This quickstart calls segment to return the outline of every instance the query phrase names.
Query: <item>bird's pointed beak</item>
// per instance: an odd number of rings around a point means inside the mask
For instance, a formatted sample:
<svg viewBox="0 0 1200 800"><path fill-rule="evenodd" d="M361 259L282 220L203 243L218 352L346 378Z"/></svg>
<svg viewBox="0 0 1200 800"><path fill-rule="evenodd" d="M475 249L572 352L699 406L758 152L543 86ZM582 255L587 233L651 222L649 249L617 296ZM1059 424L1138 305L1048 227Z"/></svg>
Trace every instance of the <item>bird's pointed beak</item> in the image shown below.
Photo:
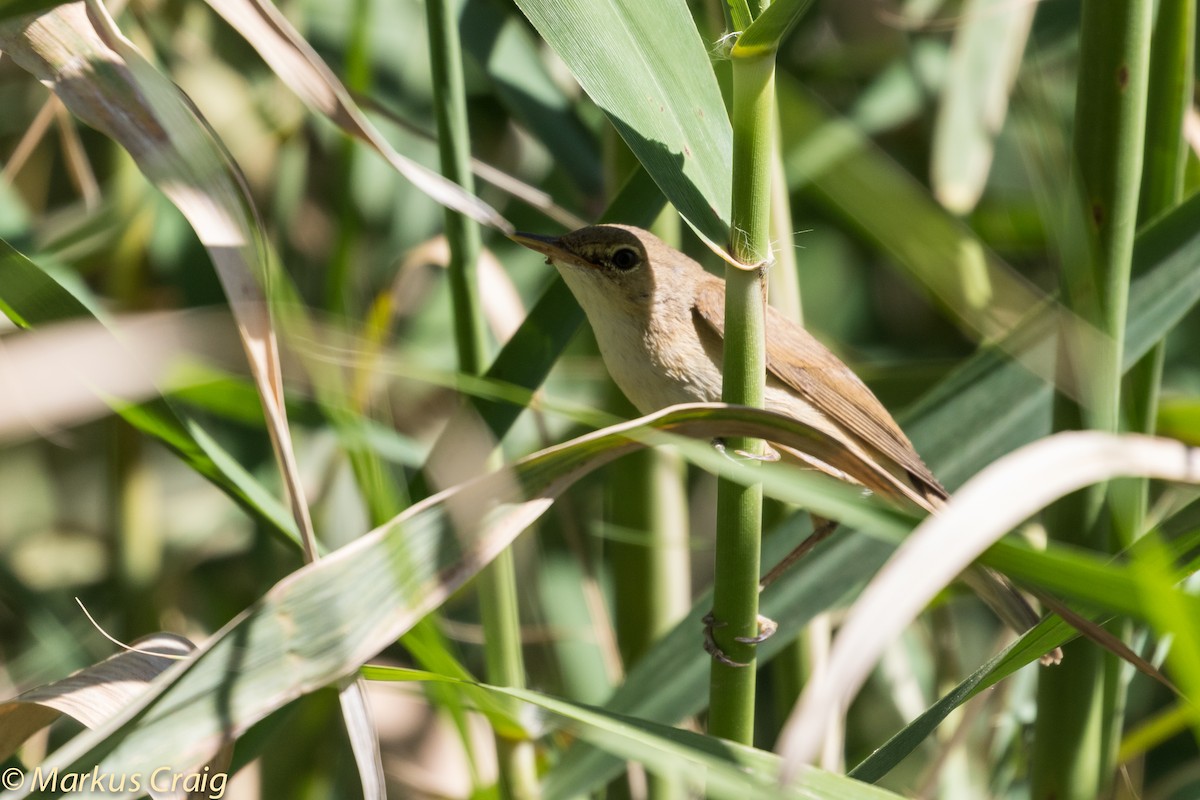
<svg viewBox="0 0 1200 800"><path fill-rule="evenodd" d="M508 237L518 243L545 256L548 264L569 265L577 268L594 269L594 267L570 249L563 246L561 237L546 236L521 232L515 232Z"/></svg>
<svg viewBox="0 0 1200 800"><path fill-rule="evenodd" d="M518 231L508 235L510 239L521 245L544 255L550 259L563 257L570 254L559 243L559 237L546 236Z"/></svg>

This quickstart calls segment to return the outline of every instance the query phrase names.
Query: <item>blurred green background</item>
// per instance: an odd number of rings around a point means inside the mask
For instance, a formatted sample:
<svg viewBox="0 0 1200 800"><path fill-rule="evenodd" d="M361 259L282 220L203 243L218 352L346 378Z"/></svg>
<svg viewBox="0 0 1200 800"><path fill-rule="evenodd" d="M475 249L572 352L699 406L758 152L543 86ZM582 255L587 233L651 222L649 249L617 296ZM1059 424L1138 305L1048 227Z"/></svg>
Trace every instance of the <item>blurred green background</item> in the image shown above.
<svg viewBox="0 0 1200 800"><path fill-rule="evenodd" d="M817 3L787 39L777 59L782 144L793 233L777 246L795 251L806 325L865 380L897 417L977 350L982 336L920 278L949 230L968 230L1000 272L1053 293L1070 234L1064 222L1078 60L1079 4L1038 3L1026 41L1006 63L1003 36L966 41L964 20L982 4L846 1ZM243 171L285 273L327 344L334 344L365 420L361 444L380 458L400 499L454 407L455 349L439 206L326 120L308 112L247 44L204 4L132 0L117 17L123 29L190 96ZM74 605L76 597L121 641L166 628L202 640L301 564L300 555L166 449L116 416L44 427L36 423L0 441L0 687L6 697L104 658L113 650ZM0 235L103 314L220 309L226 302L208 257L186 221L109 138L79 124L29 75L6 59L0 61ZM610 124L513 4L498 0L459 3L472 153L476 159L542 192L568 213L593 222L636 163ZM603 703L615 678L596 606L613 604L612 545L633 535L606 519L606 492L623 460L577 484L515 548L530 687L583 702ZM425 11L419 2L302 0L280 7L366 108L397 150L436 170L438 166ZM847 716L846 763L854 765L995 651L998 627L975 600L952 589L890 652ZM905 794L947 798L1028 796L1024 740L1035 707L1029 670L964 708L963 741L930 740L882 782ZM259 759L236 791L264 797L354 797L360 791L332 691L298 699L243 739L234 763ZM397 797L490 796L489 779L459 780L469 764L488 775L487 738L464 750L435 693L383 691L380 702L385 766ZM295 351L308 344L284 336L285 379L297 453L318 533L331 549L368 531L372 516L347 452ZM281 492L257 397L235 352L219 362L181 367L173 394L250 473ZM633 415L605 374L589 330L575 337L543 386L544 410L526 411L502 444L507 458L523 455L592 428L572 406ZM953 187L934 180L938 159L954 159L956 128L939 129L956 80L980 94L996 71L1015 70L979 202L953 209ZM552 268L502 237L485 231L489 358L550 281ZM1193 309L1167 339L1158 432L1200 445L1200 316ZM1125 766L1119 797L1200 797L1200 759L1187 727L1177 727ZM711 583L713 478L695 469L687 482L692 591ZM468 669L484 673L477 603L464 591L442 608L441 628ZM560 233L563 223L483 179L477 192L522 230ZM720 53L725 20L715 0L688 4L726 90L729 70ZM1163 687L1137 679L1123 715L1130 730L1173 704ZM824 162L807 148L821 129L853 156ZM681 247L716 271L719 261L683 226ZM1200 184L1200 163L1189 147L1185 194ZM764 712L760 726L768 747L779 713ZM71 730L58 729L33 751L62 742ZM409 653L397 645L384 658L409 665ZM5 322L0 348L20 333Z"/></svg>

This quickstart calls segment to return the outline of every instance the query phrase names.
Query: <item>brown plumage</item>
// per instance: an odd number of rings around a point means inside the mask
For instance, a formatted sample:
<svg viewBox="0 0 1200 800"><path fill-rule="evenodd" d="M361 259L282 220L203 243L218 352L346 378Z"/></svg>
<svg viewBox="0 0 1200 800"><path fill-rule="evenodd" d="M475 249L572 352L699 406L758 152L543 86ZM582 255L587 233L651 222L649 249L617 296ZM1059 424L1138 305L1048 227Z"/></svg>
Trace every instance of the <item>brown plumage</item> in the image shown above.
<svg viewBox="0 0 1200 800"><path fill-rule="evenodd" d="M909 440L882 404L856 374L801 327L769 305L766 312L766 357L769 376L789 387L824 416L837 422L843 433L891 474L897 483L916 490L916 497L904 490L904 495L928 511L933 511L937 503L945 500L947 493L919 456ZM698 283L694 303L695 313L723 339L724 335L724 282L713 276Z"/></svg>
<svg viewBox="0 0 1200 800"><path fill-rule="evenodd" d="M590 319L605 363L617 384L639 410L647 414L669 405L686 402L712 402L721 400L725 298L724 281L706 272L700 264L641 228L604 224L581 229L557 238L517 234L515 240L545 254L558 268ZM799 325L768 307L766 325L767 382L765 406L818 428L842 444L844 452L821 457L787 450L792 455L839 478L857 482L884 496L931 511L947 494L882 404L851 370Z"/></svg>

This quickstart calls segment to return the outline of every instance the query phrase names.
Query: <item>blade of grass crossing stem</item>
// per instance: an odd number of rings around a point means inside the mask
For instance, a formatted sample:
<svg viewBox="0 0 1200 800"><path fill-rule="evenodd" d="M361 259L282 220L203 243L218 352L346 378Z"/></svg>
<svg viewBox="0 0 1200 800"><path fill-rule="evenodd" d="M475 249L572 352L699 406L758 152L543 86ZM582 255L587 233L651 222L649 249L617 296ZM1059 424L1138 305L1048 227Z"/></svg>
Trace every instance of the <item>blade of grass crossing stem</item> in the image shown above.
<svg viewBox="0 0 1200 800"><path fill-rule="evenodd" d="M1108 352L1090 354L1085 362L1072 350L1069 336L1060 340L1057 364L1062 380L1080 380L1083 404L1057 396L1053 415L1056 431L1090 427L1112 432L1117 431L1125 330L1144 139L1152 3L1147 0L1119 0L1114 3L1086 0L1083 5L1072 161L1086 219L1086 250L1064 260L1062 280L1065 305L1109 337ZM1077 641L1065 649L1063 665L1039 675L1037 716L1031 770L1032 800L1081 800L1102 795L1111 783L1118 741L1124 692L1117 679L1119 663L1089 642ZM1107 488L1100 484L1061 500L1047 509L1045 519L1050 536L1065 541L1077 541L1102 551L1112 548L1102 510ZM1118 528L1128 525L1126 509L1113 508Z"/></svg>
<svg viewBox="0 0 1200 800"><path fill-rule="evenodd" d="M825 435L799 422L763 410L707 405L682 406L599 431L516 461L510 469L462 484L414 506L384 526L287 576L198 650L194 658L172 670L168 681L157 683L109 723L77 737L47 760L42 768L87 772L97 765L101 773L142 772L162 763L185 763L212 745L239 735L255 722L299 696L355 673L362 664L446 600L549 508L555 498L584 475L634 448L671 441L711 469L745 472L706 444L713 436L730 434L774 439L788 446L814 447L827 454L832 443ZM840 507L865 509L854 487L834 487L832 480L794 470L786 484L806 488L803 500L846 493ZM694 443L661 433L681 434L702 440ZM875 514L886 527L890 518Z"/></svg>

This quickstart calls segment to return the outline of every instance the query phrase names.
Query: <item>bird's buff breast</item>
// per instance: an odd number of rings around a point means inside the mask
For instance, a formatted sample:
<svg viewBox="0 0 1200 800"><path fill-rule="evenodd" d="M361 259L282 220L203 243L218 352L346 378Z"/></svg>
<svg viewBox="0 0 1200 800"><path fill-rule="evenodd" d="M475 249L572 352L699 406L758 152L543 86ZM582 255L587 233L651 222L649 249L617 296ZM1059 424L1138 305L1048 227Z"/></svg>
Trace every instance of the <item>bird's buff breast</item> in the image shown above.
<svg viewBox="0 0 1200 800"><path fill-rule="evenodd" d="M666 337L659 331L627 318L595 329L599 347L607 369L614 381L640 413L648 414L674 404L700 402L717 402L721 400L722 376L719 340L704 342L697 333L693 319L677 320L671 327L675 335ZM830 431L832 426L824 416L772 377L765 388L764 407L792 417L820 429Z"/></svg>
<svg viewBox="0 0 1200 800"><path fill-rule="evenodd" d="M665 337L657 330L627 320L597 330L597 340L607 369L615 382L632 404L642 413L650 413L670 405L693 402L711 402L721 399L721 369L696 336L680 336L678 326L673 336ZM689 320L686 328L692 328Z"/></svg>

